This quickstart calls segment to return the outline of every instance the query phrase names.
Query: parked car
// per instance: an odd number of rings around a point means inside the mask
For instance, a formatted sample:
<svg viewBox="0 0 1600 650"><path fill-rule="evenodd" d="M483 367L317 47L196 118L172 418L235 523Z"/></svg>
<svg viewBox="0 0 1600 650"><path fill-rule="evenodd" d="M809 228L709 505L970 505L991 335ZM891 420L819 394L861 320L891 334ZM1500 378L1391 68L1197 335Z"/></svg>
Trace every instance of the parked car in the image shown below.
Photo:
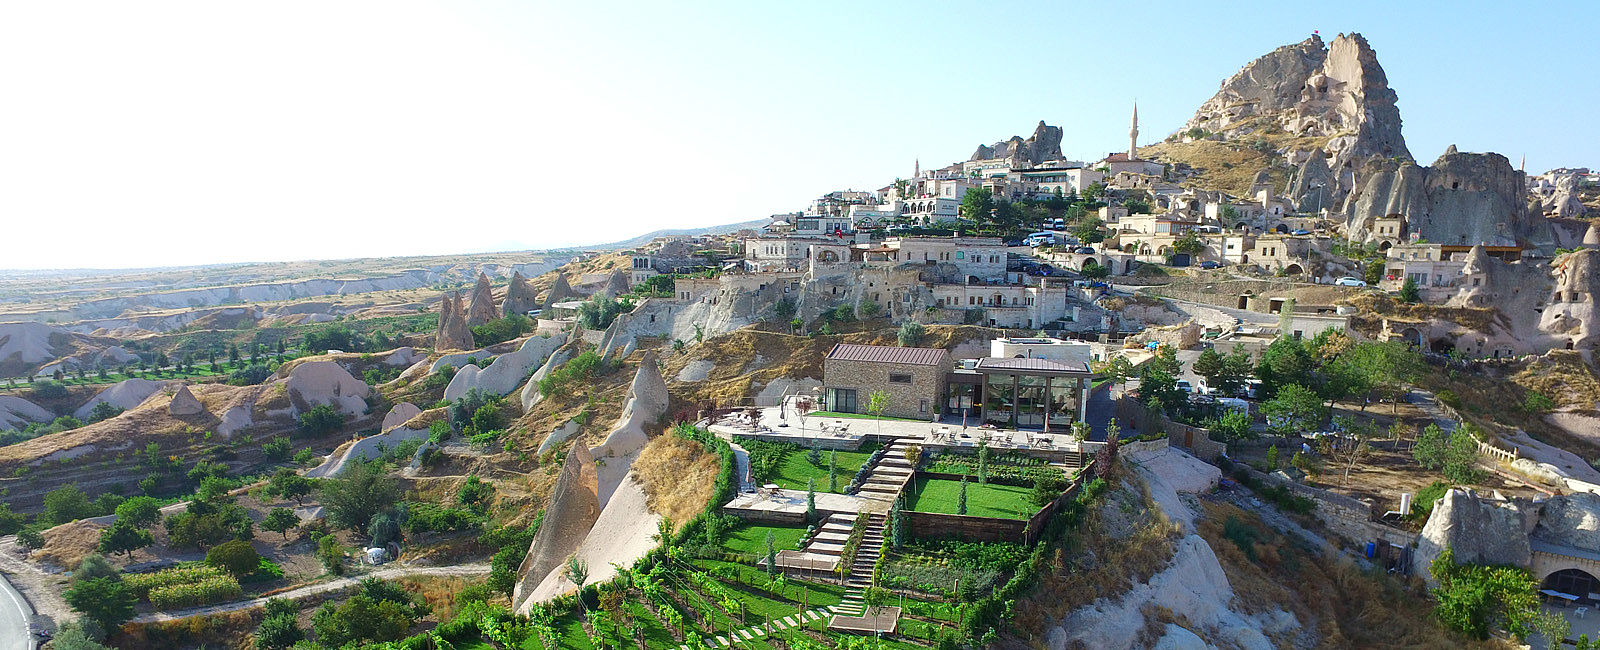
<svg viewBox="0 0 1600 650"><path fill-rule="evenodd" d="M1004 244L1008 247L1018 247L1023 245L1020 240L1007 240Z"/></svg>
<svg viewBox="0 0 1600 650"><path fill-rule="evenodd" d="M1339 286L1354 287L1366 287L1367 283L1360 279L1354 277L1346 276L1347 277L1342 277L1335 281L1335 284Z"/></svg>
<svg viewBox="0 0 1600 650"><path fill-rule="evenodd" d="M1207 270L1219 268L1221 265L1215 261L1208 260L1203 262L1199 265L1203 269L1207 269Z"/></svg>
<svg viewBox="0 0 1600 650"><path fill-rule="evenodd" d="M1193 393L1194 389L1189 380L1184 379L1180 379L1175 382L1175 387L1185 393Z"/></svg>
<svg viewBox="0 0 1600 650"><path fill-rule="evenodd" d="M1308 230L1300 229L1296 229L1291 232L1292 235L1308 235L1312 233Z"/></svg>
<svg viewBox="0 0 1600 650"><path fill-rule="evenodd" d="M1094 254L1095 250L1091 247L1086 246L1076 249L1076 253L1083 254Z"/></svg>

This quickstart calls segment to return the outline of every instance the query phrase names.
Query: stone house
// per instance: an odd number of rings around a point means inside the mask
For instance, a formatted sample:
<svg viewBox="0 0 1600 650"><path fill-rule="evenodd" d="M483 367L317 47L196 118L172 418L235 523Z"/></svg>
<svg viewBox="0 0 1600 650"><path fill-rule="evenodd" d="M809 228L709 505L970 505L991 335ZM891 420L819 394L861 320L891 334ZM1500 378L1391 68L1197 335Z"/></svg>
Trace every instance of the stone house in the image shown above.
<svg viewBox="0 0 1600 650"><path fill-rule="evenodd" d="M889 396L883 416L932 420L938 414L940 396L945 394L946 381L952 367L949 353L943 349L844 344L837 344L829 352L824 361L823 395L825 410L847 413L867 413L870 395L881 390Z"/></svg>

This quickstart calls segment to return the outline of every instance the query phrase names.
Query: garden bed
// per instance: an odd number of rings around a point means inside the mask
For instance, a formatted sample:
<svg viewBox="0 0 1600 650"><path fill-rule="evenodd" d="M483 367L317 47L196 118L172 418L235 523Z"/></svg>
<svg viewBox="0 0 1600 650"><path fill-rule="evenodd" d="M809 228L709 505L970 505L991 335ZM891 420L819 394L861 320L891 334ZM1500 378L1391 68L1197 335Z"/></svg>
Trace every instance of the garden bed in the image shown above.
<svg viewBox="0 0 1600 650"><path fill-rule="evenodd" d="M981 484L974 481L967 481L966 516L1027 520L1040 509L1030 501L1031 488L993 484ZM909 507L911 511L944 514L957 514L961 482L941 479L918 478L912 486Z"/></svg>

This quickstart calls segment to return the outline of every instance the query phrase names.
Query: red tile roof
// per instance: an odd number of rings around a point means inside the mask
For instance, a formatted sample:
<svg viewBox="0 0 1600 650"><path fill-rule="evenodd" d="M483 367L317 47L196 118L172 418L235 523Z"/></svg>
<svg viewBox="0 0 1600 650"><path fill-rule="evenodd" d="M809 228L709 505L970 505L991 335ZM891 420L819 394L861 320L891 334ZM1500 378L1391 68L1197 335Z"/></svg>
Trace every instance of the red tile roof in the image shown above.
<svg viewBox="0 0 1600 650"><path fill-rule="evenodd" d="M836 360L874 362L910 365L939 365L945 362L949 353L943 349L849 344L836 344L828 354L826 358Z"/></svg>

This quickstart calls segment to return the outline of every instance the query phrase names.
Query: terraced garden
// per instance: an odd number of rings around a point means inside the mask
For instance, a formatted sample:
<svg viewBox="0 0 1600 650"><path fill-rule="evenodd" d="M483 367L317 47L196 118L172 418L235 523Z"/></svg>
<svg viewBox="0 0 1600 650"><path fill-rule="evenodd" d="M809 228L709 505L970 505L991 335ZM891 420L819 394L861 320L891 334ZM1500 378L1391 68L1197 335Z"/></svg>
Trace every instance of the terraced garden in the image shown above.
<svg viewBox="0 0 1600 650"><path fill-rule="evenodd" d="M981 484L975 481L965 482L966 495L966 515L971 516L1016 519L1028 519L1039 510L1029 499L1031 488L993 484ZM957 514L963 482L943 479L924 478L917 479L908 491L910 500L909 509L918 512Z"/></svg>

